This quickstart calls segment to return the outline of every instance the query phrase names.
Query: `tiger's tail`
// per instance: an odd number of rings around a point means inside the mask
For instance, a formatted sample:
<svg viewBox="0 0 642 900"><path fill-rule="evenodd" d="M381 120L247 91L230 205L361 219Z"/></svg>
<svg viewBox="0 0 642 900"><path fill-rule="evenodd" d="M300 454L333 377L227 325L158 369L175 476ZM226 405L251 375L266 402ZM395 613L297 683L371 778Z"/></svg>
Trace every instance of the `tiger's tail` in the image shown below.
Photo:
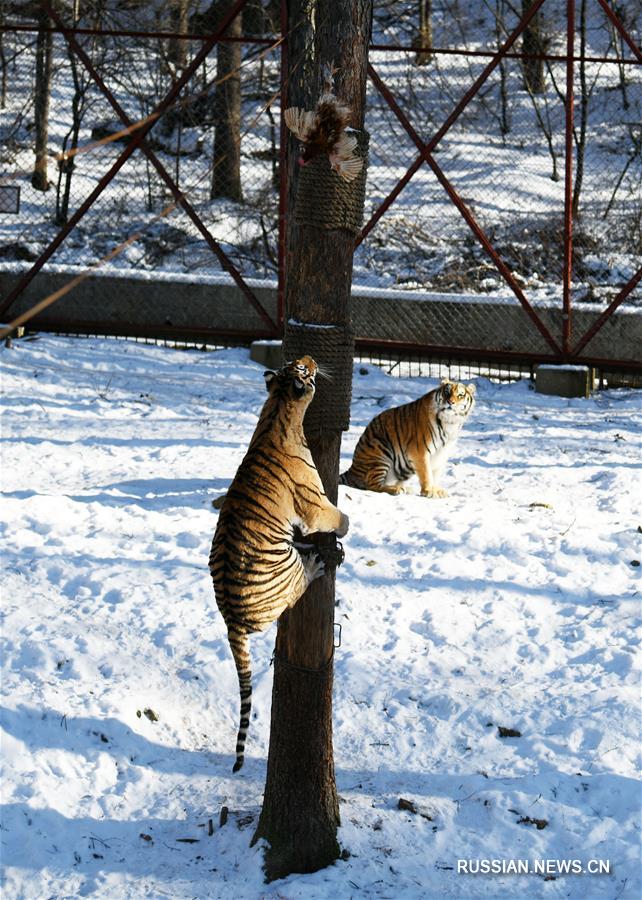
<svg viewBox="0 0 642 900"><path fill-rule="evenodd" d="M351 469L348 469L347 471L340 474L339 479L339 484L342 484L350 486L353 484L352 479L351 473Z"/></svg>
<svg viewBox="0 0 642 900"><path fill-rule="evenodd" d="M236 759L233 769L234 774L243 767L245 744L249 726L252 695L251 671L249 649L249 639L247 633L228 626L229 642L236 666L238 675L240 695L240 723L237 736L236 751Z"/></svg>

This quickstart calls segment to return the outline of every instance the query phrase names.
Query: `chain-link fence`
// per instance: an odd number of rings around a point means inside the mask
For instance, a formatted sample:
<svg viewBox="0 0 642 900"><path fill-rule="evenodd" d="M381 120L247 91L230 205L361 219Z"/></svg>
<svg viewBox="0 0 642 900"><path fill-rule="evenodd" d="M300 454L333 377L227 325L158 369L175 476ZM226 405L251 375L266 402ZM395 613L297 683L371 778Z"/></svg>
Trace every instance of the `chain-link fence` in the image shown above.
<svg viewBox="0 0 642 900"><path fill-rule="evenodd" d="M146 122L199 48L199 42L155 37L160 27L170 25L177 2L161 4L79 4L79 14L72 22L68 5L59 12L64 24L75 26L74 42L99 74L100 85L75 47L60 34L45 30L57 24L45 15L41 22L23 18L35 31L4 32L3 51L7 85L1 119L4 179L20 189L20 214L0 218L0 254L4 260L36 260L114 165L132 136L109 100L113 97L132 123ZM249 35L247 42L227 42L203 60L167 112L155 122L146 142L151 151L226 254L246 276L274 277L277 266L278 152L279 138L278 108L280 60L272 39ZM108 262L112 269L134 269L151 273L161 270L184 273L221 271L220 262L192 221L176 205L172 190L148 155L138 150L105 186L100 195L52 257L52 264L82 268L103 259L136 232L141 234ZM33 157L37 139L39 78L49 104L44 161ZM50 78L38 71L49 53ZM189 31L199 24L193 14L183 23ZM230 161L229 145L237 149Z"/></svg>
<svg viewBox="0 0 642 900"><path fill-rule="evenodd" d="M434 149L435 160L501 258L534 302L558 298L564 260L567 4L547 1L536 20L538 40L547 57L534 60L538 71L528 74L523 56L524 36L488 77ZM598 2L591 2L576 26L576 53L586 57L575 62L575 106L572 127L574 175L571 201L575 218L573 267L574 297L577 301L608 297L639 268L642 239L642 65ZM367 281L461 293L466 291L494 293L507 287L500 273L430 167L423 163L357 253L358 276ZM491 54L518 25L518 16L528 4L478 3L475 16L464 15L464 4L433 5L432 39L437 49L418 66L421 54L386 50L371 52L371 62L421 139L427 142L442 126L462 96L481 74ZM368 104L372 162L369 173L371 212L388 196L417 156L416 146L379 92L373 86ZM417 37L411 26L393 15L405 5L391 2L387 7L394 44L410 46ZM634 1L617 9L632 39L639 44L642 6Z"/></svg>
<svg viewBox="0 0 642 900"><path fill-rule="evenodd" d="M642 252L642 2L609 3L605 0L489 2L375 0L366 125L371 135L364 231L357 242L354 265L355 303L355 319L366 338L437 347L466 347L535 355L564 354L613 306L615 319L642 302L639 280ZM215 47L204 56L162 115L154 112L187 68L235 4L172 0L148 4L134 0L43 3L3 4L1 141L0 224L0 270L24 270L41 259L94 191L98 195L47 259L47 268L83 269L101 262L112 273L135 271L140 278L170 277L282 281L283 224L278 205L286 186L281 175L281 51L287 37L279 4L245 0ZM126 123L151 125L145 141L119 166L120 157L138 134ZM595 356L613 358L614 351L596 337L586 347ZM573 309L575 332L564 335ZM626 347L615 358L636 359ZM575 103L566 102L572 84Z"/></svg>

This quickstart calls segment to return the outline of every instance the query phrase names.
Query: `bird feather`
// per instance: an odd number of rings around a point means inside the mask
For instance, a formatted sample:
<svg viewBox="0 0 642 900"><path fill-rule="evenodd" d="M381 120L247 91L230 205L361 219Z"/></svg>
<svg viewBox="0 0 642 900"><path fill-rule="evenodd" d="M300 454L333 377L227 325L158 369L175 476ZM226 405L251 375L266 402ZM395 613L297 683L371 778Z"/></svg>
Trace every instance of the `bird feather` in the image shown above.
<svg viewBox="0 0 642 900"><path fill-rule="evenodd" d="M315 111L307 111L297 107L292 107L284 110L284 117L286 125L302 142L306 142L317 124L317 117Z"/></svg>
<svg viewBox="0 0 642 900"><path fill-rule="evenodd" d="M343 131L339 138L334 145L332 149L332 155L340 159L347 159L351 157L357 145L357 138L353 135L349 135Z"/></svg>
<svg viewBox="0 0 642 900"><path fill-rule="evenodd" d="M351 157L347 159L335 156L333 153L329 156L331 167L342 179L348 182L352 181L358 176L362 169L364 160L360 157Z"/></svg>

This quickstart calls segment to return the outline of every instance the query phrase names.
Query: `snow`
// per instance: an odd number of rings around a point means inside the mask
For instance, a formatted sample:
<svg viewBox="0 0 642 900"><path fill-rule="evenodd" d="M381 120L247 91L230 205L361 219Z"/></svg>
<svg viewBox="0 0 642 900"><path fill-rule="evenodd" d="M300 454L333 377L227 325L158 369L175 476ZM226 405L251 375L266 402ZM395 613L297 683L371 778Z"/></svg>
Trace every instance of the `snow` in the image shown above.
<svg viewBox="0 0 642 900"><path fill-rule="evenodd" d="M236 285L234 280L227 272L213 273L199 273L187 274L177 271L151 271L132 268L119 267L116 269L108 267L92 269L91 277L119 278L158 283L170 283L187 284ZM31 265L24 262L0 262L0 272L22 274L30 271ZM245 283L251 288L268 289L274 290L278 289L278 282L273 279L251 278L244 278ZM74 268L67 265L47 264L46 271L52 274L69 274L74 273Z"/></svg>
<svg viewBox="0 0 642 900"><path fill-rule="evenodd" d="M290 325L301 327L316 329L336 329L337 325L336 324L310 323L306 323L291 317L288 321Z"/></svg>
<svg viewBox="0 0 642 900"><path fill-rule="evenodd" d="M443 479L450 497L431 501L412 493L395 498L340 487L339 507L351 517L344 564L338 572L336 622L342 626L342 643L335 656L334 743L342 822L338 837L351 856L324 870L264 885L261 846L248 849L262 801L268 747L274 629L252 639L255 701L244 770L232 776L238 705L236 676L206 564L217 515L211 501L225 491L246 448L264 397L262 370L242 348L206 353L117 341L40 336L0 350L3 376L2 829L3 895L7 900L74 897L127 898L543 897L622 900L640 897L639 531L640 393L618 388L571 400L535 394L527 382L500 384L477 378L478 401ZM438 383L434 378L399 379L363 362L355 367L351 429L343 440L342 469L366 423L382 409L417 397ZM560 874L560 866L608 860L609 874ZM458 874L458 861L495 864L500 874ZM520 861L553 874L512 874ZM520 731L521 737L499 737L499 726ZM218 824L223 805L231 811L226 825ZM418 811L397 808L401 797Z"/></svg>
<svg viewBox="0 0 642 900"><path fill-rule="evenodd" d="M589 371L589 367L585 365L559 364L539 364L537 367L538 370L569 371L576 371L587 372Z"/></svg>

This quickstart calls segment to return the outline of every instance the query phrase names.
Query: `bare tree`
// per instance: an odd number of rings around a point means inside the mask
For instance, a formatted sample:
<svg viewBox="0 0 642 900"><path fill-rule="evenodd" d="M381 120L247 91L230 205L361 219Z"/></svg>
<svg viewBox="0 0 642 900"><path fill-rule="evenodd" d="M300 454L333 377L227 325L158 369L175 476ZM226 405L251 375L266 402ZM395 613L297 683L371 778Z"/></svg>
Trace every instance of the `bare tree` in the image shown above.
<svg viewBox="0 0 642 900"><path fill-rule="evenodd" d="M4 109L6 107L7 87L7 61L5 52L4 37L4 31L0 29L0 108ZM6 21L6 0L0 0L0 26L4 26Z"/></svg>
<svg viewBox="0 0 642 900"><path fill-rule="evenodd" d="M524 88L532 94L541 94L545 92L545 73L544 60L542 56L545 52L547 44L542 15L540 8L534 15L522 33L522 50L525 55L522 61L522 71ZM526 16L537 0L522 0L522 18Z"/></svg>
<svg viewBox="0 0 642 900"><path fill-rule="evenodd" d="M293 872L314 871L333 862L340 854L336 833L339 819L332 744L332 670L334 603L334 570L312 584L302 599L280 619L277 633L269 757L263 808L253 841L263 837L270 843L264 860L268 879L283 877ZM289 7L291 35L288 103L311 108L321 89L321 64L332 62L338 67L337 92L353 110L352 125L363 128L368 45L372 18L372 0L292 0ZM310 323L348 324L354 238L351 231L338 228L325 229L289 220L286 286L287 317ZM311 434L306 430L308 443L330 501L336 502L341 431L323 428ZM332 372L336 383L350 382L351 356L343 371Z"/></svg>
<svg viewBox="0 0 642 900"><path fill-rule="evenodd" d="M624 44L624 39L622 34L611 20L607 18L607 26L610 36L610 45L613 46L618 63L619 79L619 85L622 96L624 110L628 110L630 105L628 94L627 70L627 66L623 65L623 61L626 56ZM614 4L614 11L622 23L629 31L633 32L633 16L631 23L628 22L626 16L627 11L623 5L618 4Z"/></svg>
<svg viewBox="0 0 642 900"><path fill-rule="evenodd" d="M67 41L67 58L74 88L71 105L71 124L63 139L62 150L58 165L59 169L56 194L56 224L63 225L68 221L72 181L76 165L76 151L78 147L80 131L85 114L88 108L88 97L91 79L89 74L80 63L71 44ZM91 4L87 3L85 11L90 18L88 23L95 27L100 24L101 3ZM80 0L73 0L73 28L77 28L81 21L81 9ZM96 54L98 46L98 37L93 37L92 42L92 55Z"/></svg>
<svg viewBox="0 0 642 900"><path fill-rule="evenodd" d="M500 99L500 130L503 138L510 132L511 126L508 85L508 73L505 57L501 57L499 64L500 81L499 85ZM505 0L496 0L495 21L495 33L498 51L507 37L507 32L505 24Z"/></svg>
<svg viewBox="0 0 642 900"><path fill-rule="evenodd" d="M53 45L49 18L45 11L39 8L37 12L39 27L36 48L36 63L34 93L35 157L34 168L31 179L31 183L34 189L40 191L47 191L50 186L48 175L48 155L49 113L52 73Z"/></svg>
<svg viewBox="0 0 642 900"><path fill-rule="evenodd" d="M580 92L579 115L579 129L574 128L574 138L576 149L576 166L572 200L572 212L574 217L578 217L580 199L583 183L588 121L588 115L589 97L593 90L588 88L585 55L586 55L587 19L586 0L581 0L580 7L580 53L579 70Z"/></svg>
<svg viewBox="0 0 642 900"><path fill-rule="evenodd" d="M419 31L413 43L417 50L415 61L417 65L425 65L431 62L432 58L433 37L432 28L432 0L419 0Z"/></svg>
<svg viewBox="0 0 642 900"><path fill-rule="evenodd" d="M170 29L177 35L183 34L187 33L189 25L190 0L171 0L170 7ZM169 61L178 69L183 68L186 62L188 47L188 42L184 39L174 37L169 40L167 51Z"/></svg>
<svg viewBox="0 0 642 900"><path fill-rule="evenodd" d="M246 35L256 36L263 35L265 31L267 18L267 14L263 7L261 0L247 0L242 12L243 22L243 30Z"/></svg>
<svg viewBox="0 0 642 900"><path fill-rule="evenodd" d="M212 199L224 197L237 201L242 201L242 191L240 167L241 85L240 77L241 55L241 44L237 39L230 42L220 41L217 48L217 69L216 78L214 151L211 190L210 195ZM242 16L238 14L227 29L225 37L240 39L242 33ZM220 15L227 13L232 5L232 0L223 0L218 5Z"/></svg>

